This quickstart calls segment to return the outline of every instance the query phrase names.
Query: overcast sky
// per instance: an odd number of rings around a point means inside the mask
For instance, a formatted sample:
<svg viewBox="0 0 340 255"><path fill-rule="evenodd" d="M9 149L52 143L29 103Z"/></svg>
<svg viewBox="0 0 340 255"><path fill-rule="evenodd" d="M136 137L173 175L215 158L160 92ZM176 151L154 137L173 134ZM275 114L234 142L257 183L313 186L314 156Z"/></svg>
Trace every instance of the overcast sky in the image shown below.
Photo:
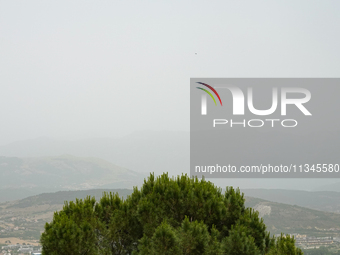
<svg viewBox="0 0 340 255"><path fill-rule="evenodd" d="M115 137L139 130L189 130L189 77L339 77L340 69L340 26L340 1L200 1L30 1L0 0L0 143L45 136L50 137Z"/></svg>

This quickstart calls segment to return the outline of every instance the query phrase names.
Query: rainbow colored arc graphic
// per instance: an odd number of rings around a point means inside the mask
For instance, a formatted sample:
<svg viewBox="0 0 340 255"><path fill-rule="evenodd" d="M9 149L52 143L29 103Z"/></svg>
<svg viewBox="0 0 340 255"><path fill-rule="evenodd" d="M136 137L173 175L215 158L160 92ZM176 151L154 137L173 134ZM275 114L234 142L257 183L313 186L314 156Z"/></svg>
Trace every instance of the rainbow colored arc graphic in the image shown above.
<svg viewBox="0 0 340 255"><path fill-rule="evenodd" d="M201 82L197 82L197 83L207 87L208 88L212 91L214 92L214 93L218 98L221 105L222 107L222 102L220 97L216 90L211 86L207 84ZM213 100L215 104L216 105L217 105L216 101L212 93L205 89L200 87L196 87L199 89L204 91L208 94L210 95Z"/></svg>

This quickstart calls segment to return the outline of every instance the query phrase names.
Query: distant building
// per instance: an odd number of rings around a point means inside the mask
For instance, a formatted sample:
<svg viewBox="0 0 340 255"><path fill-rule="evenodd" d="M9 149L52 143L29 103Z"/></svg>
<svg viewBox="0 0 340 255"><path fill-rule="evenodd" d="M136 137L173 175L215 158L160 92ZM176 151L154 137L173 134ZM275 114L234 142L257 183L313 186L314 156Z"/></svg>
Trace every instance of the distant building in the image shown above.
<svg viewBox="0 0 340 255"><path fill-rule="evenodd" d="M19 247L18 252L27 253L32 253L33 252L33 248L20 248Z"/></svg>

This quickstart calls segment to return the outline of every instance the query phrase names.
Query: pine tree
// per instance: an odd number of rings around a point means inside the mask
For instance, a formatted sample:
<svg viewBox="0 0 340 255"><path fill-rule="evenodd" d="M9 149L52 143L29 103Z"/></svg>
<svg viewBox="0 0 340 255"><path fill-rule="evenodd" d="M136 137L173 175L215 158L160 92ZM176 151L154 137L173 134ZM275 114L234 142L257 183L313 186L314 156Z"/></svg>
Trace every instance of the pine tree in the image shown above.
<svg viewBox="0 0 340 255"><path fill-rule="evenodd" d="M140 189L135 188L132 194L125 200L121 199L118 194L104 193L100 201L96 202L94 198L88 198L74 202L65 203L64 209L54 214L53 221L45 225L45 231L40 238L44 255L83 254L116 254L125 255L129 254L140 255L147 254L162 255L167 254L190 255L219 255L256 255L271 254L298 255L302 254L301 250L296 248L294 239L283 235L278 238L271 237L258 213L252 209L244 206L245 199L240 190L227 187L224 195L221 189L204 179L190 178L186 175L170 178L167 173L156 178L152 173L148 178Z"/></svg>

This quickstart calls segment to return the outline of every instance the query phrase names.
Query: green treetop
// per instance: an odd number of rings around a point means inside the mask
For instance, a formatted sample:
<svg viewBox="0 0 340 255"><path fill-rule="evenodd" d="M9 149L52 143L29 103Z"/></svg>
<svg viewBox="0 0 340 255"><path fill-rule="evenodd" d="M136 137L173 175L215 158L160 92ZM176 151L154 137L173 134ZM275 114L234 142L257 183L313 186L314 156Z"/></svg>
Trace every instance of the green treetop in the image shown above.
<svg viewBox="0 0 340 255"><path fill-rule="evenodd" d="M209 255L258 255L262 254L295 255L302 254L301 250L295 247L295 239L283 235L278 238L271 237L267 231L262 219L258 217L258 212L244 206L245 199L239 190L228 187L224 193L210 182L203 179L190 178L186 175L170 178L167 173L156 178L151 173L140 190L135 187L132 194L125 200L121 199L117 194L105 193L98 203L92 198L65 203L63 210L56 212L51 223L46 223L45 230L41 237L44 255L62 255L71 254L75 255L118 254L125 255L129 254L140 255L148 254L161 255L169 254L190 255L204 254Z"/></svg>

